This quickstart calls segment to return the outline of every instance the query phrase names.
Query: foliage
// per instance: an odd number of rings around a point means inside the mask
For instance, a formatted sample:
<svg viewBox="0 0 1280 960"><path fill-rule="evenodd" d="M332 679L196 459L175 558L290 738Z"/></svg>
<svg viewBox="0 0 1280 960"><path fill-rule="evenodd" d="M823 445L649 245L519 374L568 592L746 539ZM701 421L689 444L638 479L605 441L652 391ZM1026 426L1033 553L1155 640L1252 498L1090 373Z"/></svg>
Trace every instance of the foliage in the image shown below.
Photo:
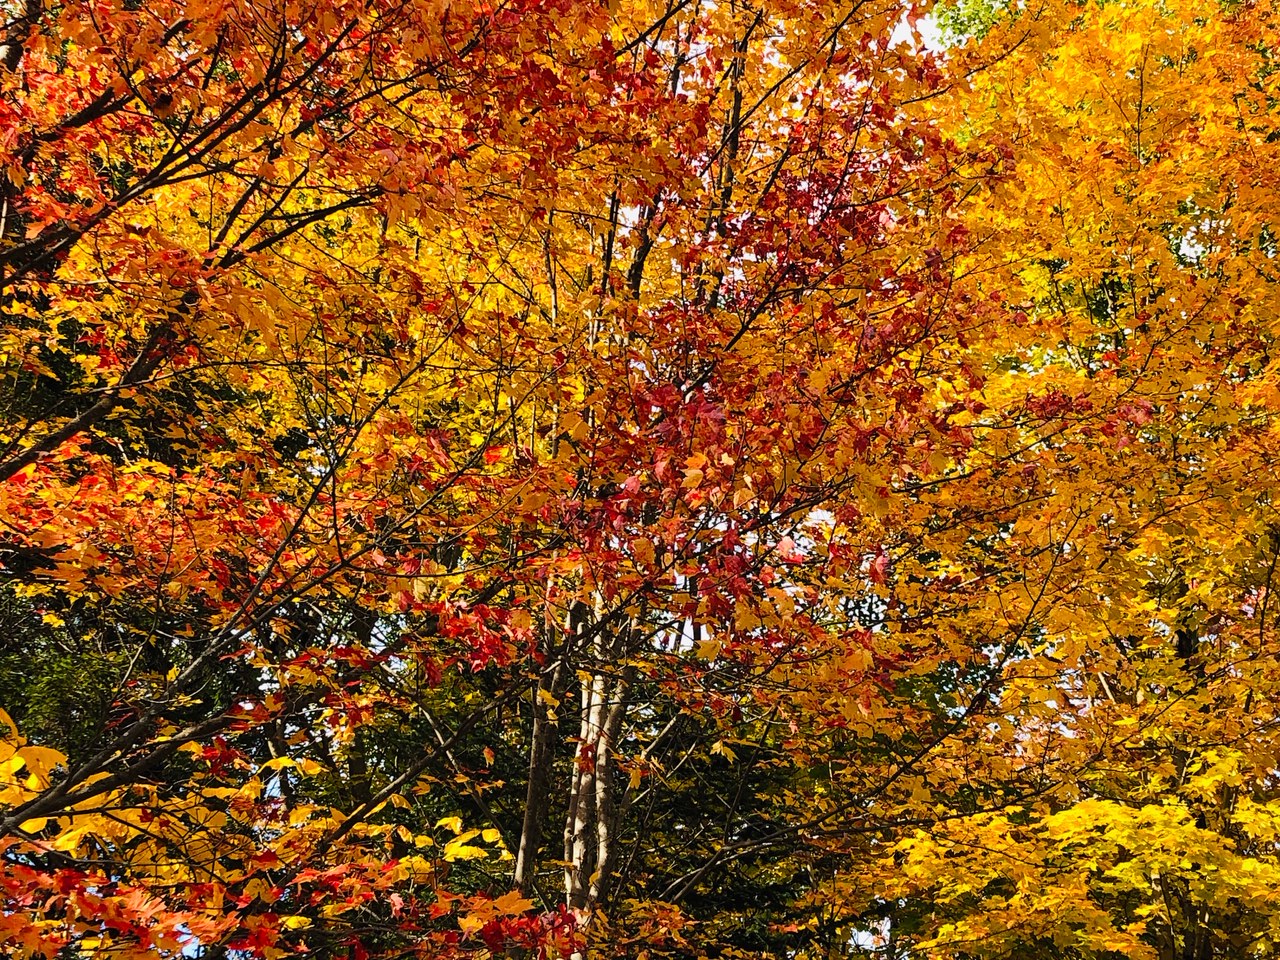
<svg viewBox="0 0 1280 960"><path fill-rule="evenodd" d="M927 8L882 0L389 2L30 0L6 6L0 87L0 383L0 690L0 948L13 957L693 957L1263 957L1277 944L1277 639L1269 593L1280 545L1271 487L1276 451L1275 10L1271 4L1047 3L951 9L952 48L931 51L914 31Z"/></svg>

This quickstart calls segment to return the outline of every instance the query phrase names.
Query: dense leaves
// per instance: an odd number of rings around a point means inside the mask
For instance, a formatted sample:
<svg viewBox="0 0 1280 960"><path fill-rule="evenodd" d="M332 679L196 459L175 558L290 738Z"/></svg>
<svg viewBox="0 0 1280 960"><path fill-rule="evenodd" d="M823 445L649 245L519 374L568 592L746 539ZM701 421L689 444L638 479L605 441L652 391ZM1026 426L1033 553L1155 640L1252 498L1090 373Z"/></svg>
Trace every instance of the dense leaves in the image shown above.
<svg viewBox="0 0 1280 960"><path fill-rule="evenodd" d="M939 12L884 0L708 4L682 0L336 3L30 2L6 6L0 86L0 691L0 949L16 957L719 957L1263 957L1279 942L1277 756L1275 437L1275 55L1280 15L1270 4L964 4Z"/></svg>

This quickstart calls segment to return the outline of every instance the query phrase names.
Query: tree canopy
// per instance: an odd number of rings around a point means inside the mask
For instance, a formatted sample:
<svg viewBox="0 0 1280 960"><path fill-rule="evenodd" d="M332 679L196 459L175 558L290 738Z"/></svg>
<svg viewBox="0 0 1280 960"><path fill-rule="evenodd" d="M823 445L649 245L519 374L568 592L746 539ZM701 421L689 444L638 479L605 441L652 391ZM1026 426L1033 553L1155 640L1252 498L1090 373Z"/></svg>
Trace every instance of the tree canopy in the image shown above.
<svg viewBox="0 0 1280 960"><path fill-rule="evenodd" d="M606 958L1209 960L1274 956L1280 940L1280 606L1269 599L1280 555L1280 265L1280 6L1271 0L1040 0L946 5L869 0L3 0L0 64L0 952L16 960Z"/></svg>

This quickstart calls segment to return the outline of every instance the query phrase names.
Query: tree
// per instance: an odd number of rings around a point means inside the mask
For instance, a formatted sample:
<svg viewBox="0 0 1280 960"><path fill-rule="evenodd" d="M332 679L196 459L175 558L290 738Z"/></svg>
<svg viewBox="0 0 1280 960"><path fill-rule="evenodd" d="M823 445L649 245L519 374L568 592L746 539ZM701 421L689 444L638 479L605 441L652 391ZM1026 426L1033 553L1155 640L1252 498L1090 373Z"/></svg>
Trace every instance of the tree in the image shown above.
<svg viewBox="0 0 1280 960"><path fill-rule="evenodd" d="M1054 565L1062 594L1043 593L1034 631L1005 667L996 736L1023 750L1041 750L1054 787L1035 801L921 830L895 845L894 876L882 893L917 917L930 955L1196 958L1270 955L1278 938L1274 908L1264 892L1275 880L1274 608L1270 601L1276 543L1272 483L1274 404L1273 85L1276 13L1272 5L1044 5L1007 17L966 54L983 58L959 128L1012 145L1007 174L969 223L995 257L972 261L973 296L998 300L1003 361L987 382L988 424L973 448L1021 479L1018 494L1036 505L988 547L997 556L1020 551Z"/></svg>
<svg viewBox="0 0 1280 960"><path fill-rule="evenodd" d="M920 245L939 230L938 179L894 100L938 81L928 58L888 39L902 17L897 7L663 8L320 8L229 5L200 11L172 7L28 9L9 26L7 107L21 124L9 158L4 282L12 395L4 468L12 614L39 676L12 704L25 724L66 662L100 662L111 692L60 762L11 737L9 761L23 777L6 797L15 931L23 949L208 950L385 949L426 923L433 951L474 935L537 939L584 924L629 883L665 905L628 908L629 922L679 938L677 907L756 845L743 833L741 853L702 844L661 883L628 815L679 748L696 767L777 755L779 718L765 695L847 644L848 624L818 625L812 586L780 572L813 548L841 554L832 575L856 565L861 533L827 531L814 514L866 470L842 437L868 427L854 400L930 336L937 306ZM499 808L480 772L503 736L527 750L520 823ZM748 791L786 777L766 768L738 778L726 828L798 832ZM477 838L512 852L510 883L473 869ZM512 886L551 907L559 884L569 913L531 920ZM413 792L463 782L461 808ZM753 726L756 750L731 746Z"/></svg>
<svg viewBox="0 0 1280 960"><path fill-rule="evenodd" d="M984 34L944 52L925 49L913 31L923 10L888 2L376 4L233 3L22 6L5 28L4 297L3 538L7 731L0 746L4 948L17 955L398 956L415 954L944 955L1201 956L1262 951L1271 937L1270 578L1276 552L1265 469L1270 461L1269 11L1062 5L955 16Z"/></svg>

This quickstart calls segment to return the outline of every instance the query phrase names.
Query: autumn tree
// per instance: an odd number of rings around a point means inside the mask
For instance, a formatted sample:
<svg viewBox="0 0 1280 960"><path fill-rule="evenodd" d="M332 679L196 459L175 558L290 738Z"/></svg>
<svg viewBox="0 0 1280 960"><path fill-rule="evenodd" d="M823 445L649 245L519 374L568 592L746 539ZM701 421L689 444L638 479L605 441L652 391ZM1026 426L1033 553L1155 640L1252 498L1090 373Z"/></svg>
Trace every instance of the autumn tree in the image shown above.
<svg viewBox="0 0 1280 960"><path fill-rule="evenodd" d="M797 724L770 702L812 666L845 654L851 620L819 622L814 586L782 572L818 549L858 567L863 531L826 531L818 513L864 481L873 444L909 445L908 433L851 445L895 390L912 391L906 358L945 325L946 201L963 190L973 158L902 116L899 101L937 86L938 68L890 35L905 22L899 7L647 8L221 7L24 8L8 27L6 103L17 133L6 162L5 303L10 402L5 459L9 610L36 675L9 704L67 755L9 738L11 900L12 938L22 951L61 949L387 949L426 922L433 951L477 935L540 942L598 921L632 883L619 937L680 936L681 904L747 855L701 842L659 882L633 807L682 786L679 770L743 762L722 833L736 843L748 818L800 839L789 817L745 800L790 764L779 732ZM38 716L63 716L76 696L65 663L96 663L106 695L72 737ZM508 785L485 782L502 738L527 760ZM511 877L465 864L506 849ZM855 653L853 685L872 662Z"/></svg>
<svg viewBox="0 0 1280 960"><path fill-rule="evenodd" d="M1004 14L984 37L957 52L976 68L950 130L1009 146L1008 163L990 193L970 209L969 295L993 317L982 418L964 472L987 478L987 505L1004 520L980 546L989 570L1046 570L1045 579L1018 602L1035 610L1021 644L1002 661L999 706L982 738L1040 758L1052 788L1001 810L929 824L895 843L879 894L916 921L916 947L932 955L1199 958L1270 955L1280 938L1268 891L1275 879L1275 616L1270 596L1277 546L1272 489L1274 451L1274 66L1276 11L1271 4L1049 4Z"/></svg>
<svg viewBox="0 0 1280 960"><path fill-rule="evenodd" d="M237 1L13 6L4 28L0 472L5 731L0 741L1 937L9 953L243 956L635 955L1262 956L1273 941L1272 575L1278 546L1271 509L1271 6L1179 10L1166 4L963 7L933 50L914 31L926 8L887 1L325 4Z"/></svg>

